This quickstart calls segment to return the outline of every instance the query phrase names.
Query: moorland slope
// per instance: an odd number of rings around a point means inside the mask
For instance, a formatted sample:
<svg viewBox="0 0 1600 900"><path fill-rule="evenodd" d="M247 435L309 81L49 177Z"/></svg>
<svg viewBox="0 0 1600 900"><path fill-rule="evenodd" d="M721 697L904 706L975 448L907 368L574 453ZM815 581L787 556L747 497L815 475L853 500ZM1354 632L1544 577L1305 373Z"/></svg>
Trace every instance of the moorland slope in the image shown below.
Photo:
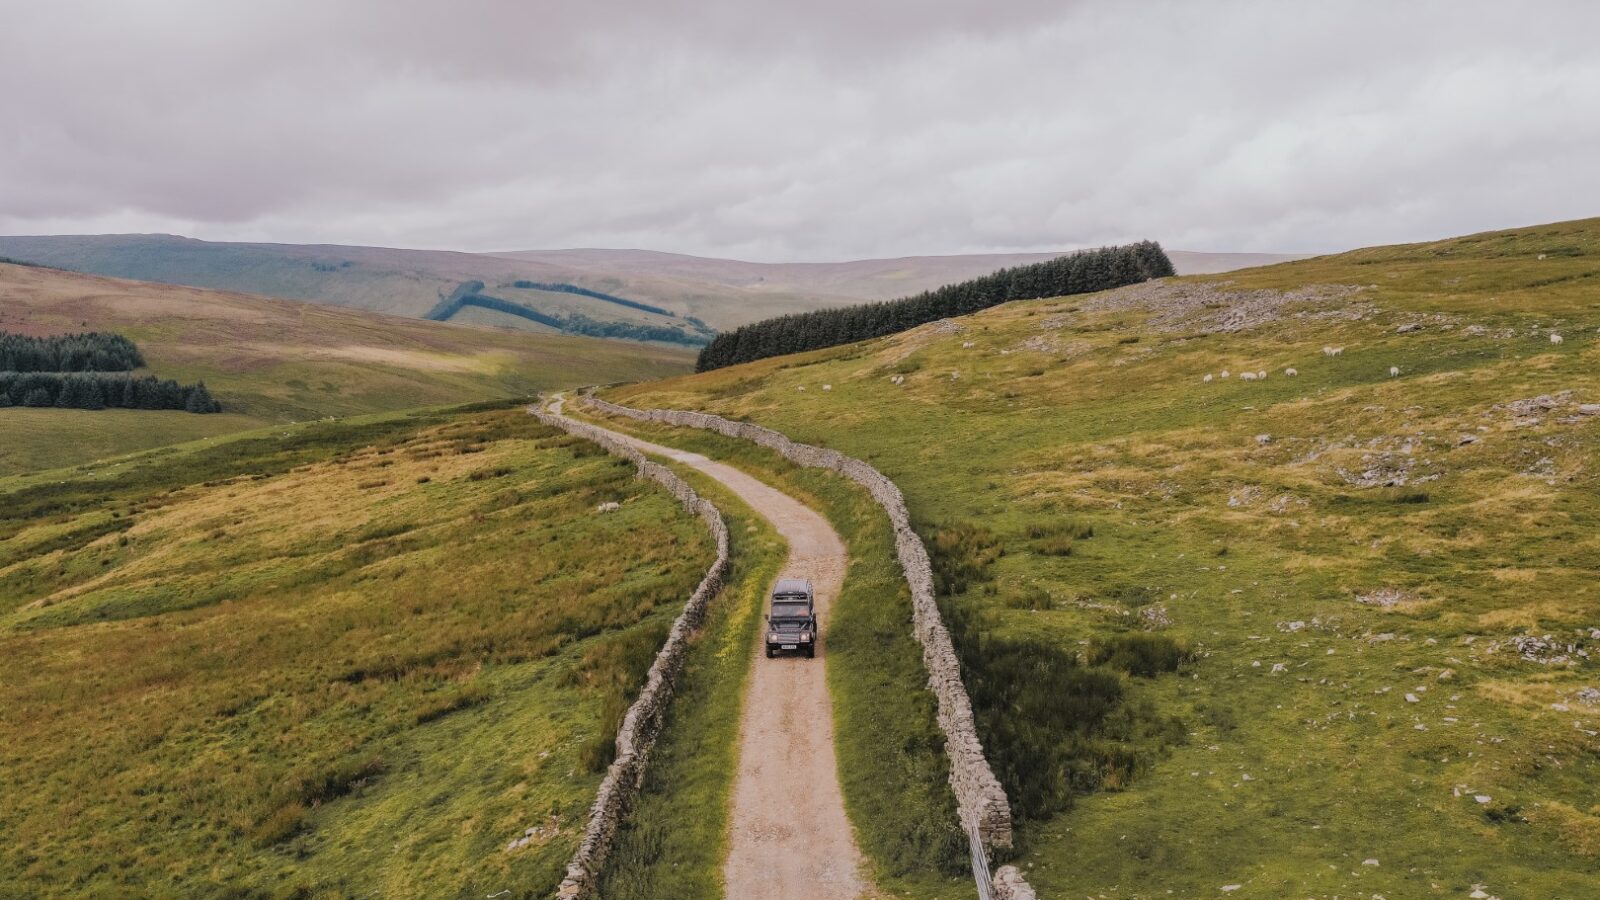
<svg viewBox="0 0 1600 900"><path fill-rule="evenodd" d="M588 382L645 379L687 370L691 356L683 349L569 336L465 327L283 300L82 275L38 267L0 264L0 331L38 336L93 330L119 333L135 341L150 371L187 383L204 381L223 406L222 414L203 416L164 411L0 408L0 424L8 438L0 450L0 475L46 466L59 466L125 452L280 423L513 396Z"/></svg>
<svg viewBox="0 0 1600 900"><path fill-rule="evenodd" d="M155 451L94 472L65 471L0 487L0 769L6 773L6 801L0 804L0 895L354 897L550 896L578 839L620 720L678 611L715 554L704 528L665 492L588 444L537 424L520 409L481 408L307 425L214 446Z"/></svg>
<svg viewBox="0 0 1600 900"><path fill-rule="evenodd" d="M1017 808L1020 862L1043 896L1508 896L1587 896L1600 867L1600 603L1592 575L1600 566L1600 220L1583 220L1413 245L1375 248L1217 276L1168 279L1094 295L1014 303L872 341L605 392L628 406L698 409L749 419L868 460L898 482L929 545L988 751Z"/></svg>

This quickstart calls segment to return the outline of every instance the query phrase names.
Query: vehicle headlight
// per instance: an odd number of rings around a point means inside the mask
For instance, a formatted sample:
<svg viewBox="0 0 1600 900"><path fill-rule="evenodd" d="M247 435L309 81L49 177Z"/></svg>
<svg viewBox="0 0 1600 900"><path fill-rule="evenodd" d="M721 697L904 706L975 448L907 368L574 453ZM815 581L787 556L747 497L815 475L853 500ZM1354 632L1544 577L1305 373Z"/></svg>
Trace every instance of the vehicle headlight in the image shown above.
<svg viewBox="0 0 1600 900"><path fill-rule="evenodd" d="M768 634L768 640L771 642L778 642L780 639L780 635L774 632Z"/></svg>
<svg viewBox="0 0 1600 900"><path fill-rule="evenodd" d="M808 632L802 632L799 639L803 642L808 642L812 640L812 635Z"/></svg>

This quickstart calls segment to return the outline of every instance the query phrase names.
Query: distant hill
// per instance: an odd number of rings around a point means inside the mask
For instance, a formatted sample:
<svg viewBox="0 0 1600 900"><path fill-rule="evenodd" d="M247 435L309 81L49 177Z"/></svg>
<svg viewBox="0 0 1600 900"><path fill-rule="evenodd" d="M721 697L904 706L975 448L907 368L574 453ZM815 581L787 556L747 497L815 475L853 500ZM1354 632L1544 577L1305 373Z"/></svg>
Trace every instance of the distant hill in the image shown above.
<svg viewBox="0 0 1600 900"><path fill-rule="evenodd" d="M646 277L712 284L775 297L810 296L818 299L816 306L893 299L987 274L999 269L1049 260L1070 251L1035 253L924 256L817 263L759 263L639 250L575 249L571 250L539 250L498 253L499 257L619 277ZM1210 274L1306 258L1306 255L1167 251L1180 275ZM0 253L6 247L0 238Z"/></svg>
<svg viewBox="0 0 1600 900"><path fill-rule="evenodd" d="M0 331L36 335L93 330L117 332L136 342L150 372L186 383L204 381L225 407L222 415L194 416L182 412L0 408L0 475L45 465L64 465L101 456L273 424L528 394L539 390L586 383L645 379L689 370L693 358L687 349L577 337L468 327L264 297L105 278L36 267L0 264Z"/></svg>
<svg viewBox="0 0 1600 900"><path fill-rule="evenodd" d="M466 284L482 281L481 294L536 312L530 317L473 306L459 308L450 319L538 331L554 330L546 320L556 318L570 332L599 333L594 323L633 326L610 330L647 337L669 328L687 343L705 340L691 317L718 331L781 314L898 297L986 274L1000 268L1050 259L1060 253L931 256L829 263L756 263L636 250L546 250L487 254L333 245L209 242L174 235L0 236L0 257L96 274L302 300L412 317L425 317ZM1203 254L1176 251L1169 253L1181 274L1211 273L1298 258L1263 254Z"/></svg>

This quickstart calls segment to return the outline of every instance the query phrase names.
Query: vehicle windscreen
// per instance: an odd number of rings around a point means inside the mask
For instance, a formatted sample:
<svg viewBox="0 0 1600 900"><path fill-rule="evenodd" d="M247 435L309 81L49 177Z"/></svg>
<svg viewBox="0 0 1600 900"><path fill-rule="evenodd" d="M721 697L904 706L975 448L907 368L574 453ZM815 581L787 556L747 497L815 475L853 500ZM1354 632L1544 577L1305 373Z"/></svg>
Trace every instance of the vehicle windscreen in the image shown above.
<svg viewBox="0 0 1600 900"><path fill-rule="evenodd" d="M789 618L802 619L808 617L808 605L804 603L774 601L771 614L774 620Z"/></svg>

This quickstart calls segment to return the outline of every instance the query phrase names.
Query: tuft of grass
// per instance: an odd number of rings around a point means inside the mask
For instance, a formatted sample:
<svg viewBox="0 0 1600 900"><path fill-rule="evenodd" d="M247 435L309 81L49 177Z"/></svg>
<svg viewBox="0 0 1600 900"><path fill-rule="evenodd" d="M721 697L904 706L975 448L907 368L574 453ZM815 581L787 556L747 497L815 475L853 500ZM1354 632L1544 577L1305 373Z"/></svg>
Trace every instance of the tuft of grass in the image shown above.
<svg viewBox="0 0 1600 900"><path fill-rule="evenodd" d="M1089 648L1088 659L1091 665L1106 666L1135 676L1149 678L1160 674L1176 672L1180 666L1192 656L1191 652L1183 642L1168 635L1159 633L1126 633L1107 636L1094 641Z"/></svg>

